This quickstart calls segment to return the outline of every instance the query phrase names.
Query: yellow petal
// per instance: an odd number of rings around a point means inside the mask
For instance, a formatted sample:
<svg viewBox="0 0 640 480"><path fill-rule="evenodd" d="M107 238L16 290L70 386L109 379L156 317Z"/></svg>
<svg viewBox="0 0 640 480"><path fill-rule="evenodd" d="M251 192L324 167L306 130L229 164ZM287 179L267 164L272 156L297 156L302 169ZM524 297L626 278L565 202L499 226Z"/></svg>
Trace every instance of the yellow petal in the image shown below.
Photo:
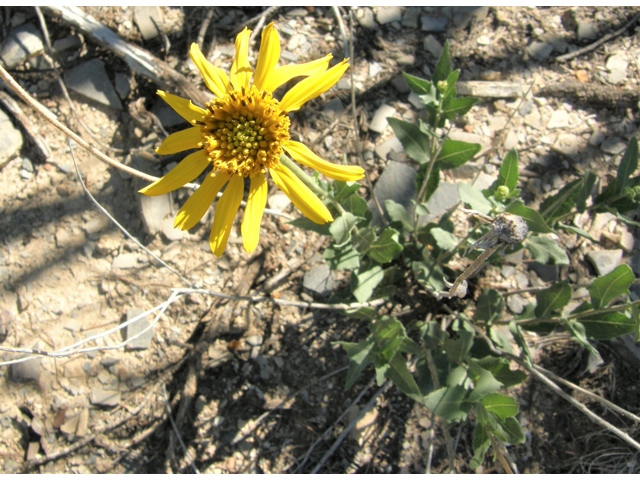
<svg viewBox="0 0 640 480"><path fill-rule="evenodd" d="M170 105L173 109L177 113L194 126L198 122L203 122L206 112L205 110L194 105L190 100L158 90L157 93L164 101Z"/></svg>
<svg viewBox="0 0 640 480"><path fill-rule="evenodd" d="M194 227L202 218L215 199L219 192L229 179L229 175L225 173L217 173L219 174L210 173L205 179L199 188L190 197L179 211L174 222L174 228L182 230L188 230Z"/></svg>
<svg viewBox="0 0 640 480"><path fill-rule="evenodd" d="M204 57L196 43L192 43L190 50L190 55L192 60L199 70L208 89L221 99L226 94L229 89L229 80L224 70L214 66Z"/></svg>
<svg viewBox="0 0 640 480"><path fill-rule="evenodd" d="M276 184L289 198L296 207L309 219L318 224L324 224L334 220L329 211L316 195L296 176L285 166L279 164L269 170Z"/></svg>
<svg viewBox="0 0 640 480"><path fill-rule="evenodd" d="M162 195L175 190L198 177L205 169L209 164L207 154L205 150L200 150L187 156L175 167L163 177L139 191L139 192L148 196L155 196Z"/></svg>
<svg viewBox="0 0 640 480"><path fill-rule="evenodd" d="M337 165L324 160L313 153L310 149L300 142L290 141L281 143L284 148L297 162L316 170L329 178L339 181L355 181L364 177L364 171L361 167L355 166L347 166Z"/></svg>
<svg viewBox="0 0 640 480"><path fill-rule="evenodd" d="M258 245L260 232L260 225L267 199L268 187L265 175L260 172L257 175L251 178L251 185L246 204L244 216L241 229L245 249L248 253L252 253Z"/></svg>
<svg viewBox="0 0 640 480"><path fill-rule="evenodd" d="M215 212L214 220L210 235L210 245L214 254L219 257L224 253L235 216L242 200L244 192L244 178L235 174L231 179L216 207Z"/></svg>
<svg viewBox="0 0 640 480"><path fill-rule="evenodd" d="M301 81L287 92L280 103L280 107L283 111L288 112L298 110L303 104L329 90L340 78L349 66L346 59L325 72L314 75Z"/></svg>
<svg viewBox="0 0 640 480"><path fill-rule="evenodd" d="M329 54L321 59L298 65L289 65L281 67L275 69L264 84L263 89L269 92L272 92L292 79L301 76L309 76L325 72L333 55Z"/></svg>
<svg viewBox="0 0 640 480"><path fill-rule="evenodd" d="M203 140L202 131L200 126L197 126L171 134L163 141L161 145L156 151L159 155L166 155L176 153L190 149L199 148L200 144Z"/></svg>
<svg viewBox="0 0 640 480"><path fill-rule="evenodd" d="M272 21L267 27L263 29L260 49L253 84L259 91L263 91L265 85L269 83L269 80L278 62L280 54L280 41L279 36Z"/></svg>
<svg viewBox="0 0 640 480"><path fill-rule="evenodd" d="M253 73L248 60L248 44L251 32L246 27L236 38L235 44L236 52L230 71L230 79L234 89L239 91L243 87L248 90L249 86L249 82Z"/></svg>

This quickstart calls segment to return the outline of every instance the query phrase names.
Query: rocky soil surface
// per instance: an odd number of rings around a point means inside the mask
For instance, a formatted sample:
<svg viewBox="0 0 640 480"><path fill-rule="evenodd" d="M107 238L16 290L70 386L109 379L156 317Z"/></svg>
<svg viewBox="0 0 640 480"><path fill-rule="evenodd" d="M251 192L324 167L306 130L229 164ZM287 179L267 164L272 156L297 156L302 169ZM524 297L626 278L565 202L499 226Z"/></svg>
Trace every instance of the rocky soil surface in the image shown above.
<svg viewBox="0 0 640 480"><path fill-rule="evenodd" d="M362 340L367 325L332 310L287 305L282 302L328 302L347 285L349 275L331 273L320 257L327 243L316 234L294 229L282 215L300 215L272 185L268 205L277 215L265 215L260 246L252 256L244 252L237 223L224 256L217 260L208 247L211 214L189 233L172 230L174 215L190 193L185 189L165 197L142 198L136 191L146 183L97 160L27 107L3 85L0 95L0 361L4 362L0 379L0 471L40 473L311 473L414 473L426 471L445 472L451 468L440 428L433 430L426 410L392 388L381 392L368 369L352 389L344 391L346 353L333 342ZM350 90L355 90L357 132L374 185L381 197L407 204L415 171L385 117L416 121L424 112L400 73L429 78L446 39L450 44L454 66L461 69L459 92L480 97L483 101L451 129L451 138L483 144L479 159L445 176L429 210L439 216L458 201L455 184L476 177L480 185L491 185L504 153L515 147L522 160L520 175L524 200L532 208L588 168L604 178L615 173L615 163L631 137L639 132L640 38L637 7L362 7L354 9L352 69L334 88L292 116L292 133L328 160L357 162ZM0 12L0 60L13 77L56 116L101 151L130 166L159 177L183 156L158 157L154 152L164 137L186 125L155 93L159 85L133 69L110 48L45 8L46 33L34 8L7 7ZM233 58L235 35L245 26L275 22L283 41L281 63L302 63L330 53L339 61L348 50L349 10L341 10L339 22L332 8L168 7L88 7L81 10L128 42L148 51L204 91L199 73L188 57L188 46L196 40L213 64L228 71ZM539 384L531 381L517 389L527 443L508 449L522 473L639 473L638 453L598 428ZM506 256L500 267L488 266L474 282L509 292L508 312L519 314L532 296L526 289L566 279L583 284L626 261L640 275L639 232L608 214L576 216L572 224L589 232L596 243L570 234L558 239L570 255L570 267L542 265L525 256ZM563 335L531 338L541 364L638 414L637 368L630 353L620 354L622 344L600 343L605 364L590 368L588 355ZM434 299L416 288L411 307L384 305L408 324L437 309ZM453 471L470 472L473 432L471 426L451 426L457 449ZM70 151L90 194L133 236L174 270L166 269L119 230L83 192ZM282 301L254 303L198 293L175 296L190 285L226 295L262 295ZM343 441L335 441L362 409L369 410ZM27 361L9 364L24 355L20 348L49 353ZM259 47L259 34L250 48L254 60ZM635 284L630 295L637 301L640 290ZM496 468L488 457L485 472Z"/></svg>

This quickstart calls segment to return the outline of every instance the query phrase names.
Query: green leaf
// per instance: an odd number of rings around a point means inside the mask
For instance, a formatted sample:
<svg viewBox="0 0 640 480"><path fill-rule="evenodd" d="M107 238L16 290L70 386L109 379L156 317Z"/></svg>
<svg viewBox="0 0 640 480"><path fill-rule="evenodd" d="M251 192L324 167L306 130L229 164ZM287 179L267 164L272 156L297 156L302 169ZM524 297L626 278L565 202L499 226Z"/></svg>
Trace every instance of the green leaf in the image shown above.
<svg viewBox="0 0 640 480"><path fill-rule="evenodd" d="M550 288L540 291L536 293L537 304L535 312L537 318L549 318L554 311L560 310L570 302L571 298L571 289L568 284L568 282L561 282L551 286Z"/></svg>
<svg viewBox="0 0 640 480"><path fill-rule="evenodd" d="M511 190L516 189L518 182L518 154L515 149L511 149L505 157L500 168L498 179L498 186L507 186Z"/></svg>
<svg viewBox="0 0 640 480"><path fill-rule="evenodd" d="M460 200L469 205L473 209L478 211L484 214L488 214L492 209L492 205L490 201L485 198L480 189L477 188L467 183L458 183L458 193Z"/></svg>
<svg viewBox="0 0 640 480"><path fill-rule="evenodd" d="M519 407L515 399L506 395L496 393L492 393L482 398L481 402L487 411L496 415L499 419L504 420L510 417L517 415L519 411Z"/></svg>
<svg viewBox="0 0 640 480"><path fill-rule="evenodd" d="M488 357L496 362L492 365L487 365L485 361L481 362L482 366L491 372L496 379L503 384L504 387L508 387L520 384L526 380L528 376L525 372L518 370L511 370L509 366L509 362L495 357Z"/></svg>
<svg viewBox="0 0 640 480"><path fill-rule="evenodd" d="M585 326L581 323L577 321L563 319L562 324L576 342L587 349L593 355L601 361L602 359L599 353L595 348L588 340Z"/></svg>
<svg viewBox="0 0 640 480"><path fill-rule="evenodd" d="M574 209L583 181L583 179L577 179L567 184L559 190L556 194L545 199L540 206L539 211L543 218L550 224L556 219L569 213Z"/></svg>
<svg viewBox="0 0 640 480"><path fill-rule="evenodd" d="M451 98L455 98L456 90L456 84L460 73L460 69L456 69L449 74L446 79L447 85L447 89L444 91L443 96L445 98L445 102Z"/></svg>
<svg viewBox="0 0 640 480"><path fill-rule="evenodd" d="M553 233L553 230L549 228L541 215L536 211L524 205L522 201L518 199L511 203L506 210L508 212L523 217L526 221L530 231L534 233Z"/></svg>
<svg viewBox="0 0 640 480"><path fill-rule="evenodd" d="M584 175L583 180L582 186L578 195L576 199L576 208L578 212L583 213L586 209L586 202L590 197L598 177L591 171L587 170Z"/></svg>
<svg viewBox="0 0 640 480"><path fill-rule="evenodd" d="M461 363L473 345L475 334L464 330L460 330L458 333L459 337L457 339L447 338L444 343L443 347L448 357L452 363Z"/></svg>
<svg viewBox="0 0 640 480"><path fill-rule="evenodd" d="M452 120L455 115L462 116L466 114L473 106L479 103L480 99L473 97L460 97L458 98L453 98L451 99L443 105L442 115L447 117Z"/></svg>
<svg viewBox="0 0 640 480"><path fill-rule="evenodd" d="M368 211L368 207L367 203L363 198L356 194L353 194L341 202L345 210L351 213L357 217L364 217Z"/></svg>
<svg viewBox="0 0 640 480"><path fill-rule="evenodd" d="M516 343L523 353L524 358L531 366L531 353L526 340L523 335L520 326L512 320L509 324L509 329Z"/></svg>
<svg viewBox="0 0 640 480"><path fill-rule="evenodd" d="M482 368L475 362L470 362L470 368L469 370L474 382L474 388L470 393L467 401L471 402L475 402L490 394L492 394L501 388L502 384L493 376L491 372Z"/></svg>
<svg viewBox="0 0 640 480"><path fill-rule="evenodd" d="M467 392L465 388L459 385L449 387L444 387L428 395L425 399L425 404L430 411L448 422L458 422L466 419L468 410L463 403Z"/></svg>
<svg viewBox="0 0 640 480"><path fill-rule="evenodd" d="M399 351L389 363L389 367L385 373L386 377L393 382L393 384L409 397L418 402L423 402L423 397L415 380L408 369L406 361Z"/></svg>
<svg viewBox="0 0 640 480"><path fill-rule="evenodd" d="M474 313L474 319L478 321L483 321L487 323L487 325L491 325L493 321L499 319L504 311L505 305L503 297L497 290L491 289L483 289L483 291L478 299L476 309Z"/></svg>
<svg viewBox="0 0 640 480"><path fill-rule="evenodd" d="M483 465L485 456L491 444L490 438L489 438L486 427L480 422L476 421L474 432L473 443L474 454L469 464L469 465L472 470L476 470Z"/></svg>
<svg viewBox="0 0 640 480"><path fill-rule="evenodd" d="M340 342L335 342L344 348L350 360L349 368L347 373L345 389L351 388L361 373L373 360L373 348L375 344L373 339L370 335L368 338L358 343Z"/></svg>
<svg viewBox="0 0 640 480"><path fill-rule="evenodd" d="M402 343L403 339L406 338L406 332L403 325L398 319L389 316L385 316L375 320L371 325L371 329L372 335L376 344L376 353L378 357L377 363L388 363L394 357Z"/></svg>
<svg viewBox="0 0 640 480"><path fill-rule="evenodd" d="M413 160L420 164L427 163L430 159L430 145L429 136L422 132L417 125L388 116L388 122L391 127L403 146L405 153Z"/></svg>
<svg viewBox="0 0 640 480"><path fill-rule="evenodd" d="M386 210L389 216L393 222L401 222L405 230L409 231L413 231L413 222L409 215L404 206L390 199L389 199L384 202Z"/></svg>
<svg viewBox="0 0 640 480"><path fill-rule="evenodd" d="M524 246L530 251L536 261L545 264L552 260L555 265L569 265L569 260L565 251L558 245L558 241L547 237L533 236L524 241Z"/></svg>
<svg viewBox="0 0 640 480"><path fill-rule="evenodd" d="M403 72L403 75L407 84L411 90L415 93L420 96L424 104L431 104L436 103L436 90L432 82L428 80L422 79L418 77L413 76Z"/></svg>
<svg viewBox="0 0 640 480"><path fill-rule="evenodd" d="M321 235L328 236L330 235L329 228L331 224L327 223L322 225L317 224L305 217L300 217L289 222L289 224L298 228L305 230L312 231Z"/></svg>
<svg viewBox="0 0 640 480"><path fill-rule="evenodd" d="M343 245L351 240L351 231L361 219L348 212L344 212L331 223L329 230L335 242L336 247Z"/></svg>
<svg viewBox="0 0 640 480"><path fill-rule="evenodd" d="M451 233L439 227L435 227L429 231L435 240L439 248L445 251L449 251L455 249L459 242L458 238Z"/></svg>
<svg viewBox="0 0 640 480"><path fill-rule="evenodd" d="M441 81L446 80L451 73L452 69L448 39L444 44L442 52L439 59L434 73L432 79L433 84L436 85Z"/></svg>
<svg viewBox="0 0 640 480"><path fill-rule="evenodd" d="M591 303L594 309L600 309L606 307L616 298L622 295L628 295L630 286L635 281L635 277L631 269L628 265L624 264L619 266L613 271L594 280L588 288L591 299Z"/></svg>
<svg viewBox="0 0 640 480"><path fill-rule="evenodd" d="M441 150L436 160L440 163L440 168L447 169L457 168L473 158L481 149L481 145L477 144L454 140L447 139L443 142Z"/></svg>
<svg viewBox="0 0 640 480"><path fill-rule="evenodd" d="M360 186L359 182L350 182L334 181L333 187L334 189L334 197L338 202L342 202L346 199L351 196L357 191Z"/></svg>
<svg viewBox="0 0 640 480"><path fill-rule="evenodd" d="M323 255L323 259L325 260L332 270L353 270L359 268L361 255L351 244L341 247L331 246L325 249Z"/></svg>
<svg viewBox="0 0 640 480"><path fill-rule="evenodd" d="M370 298L378 284L383 280L384 276L383 269L379 266L375 266L365 271L356 273L353 278L355 281L355 285L352 289L352 293L359 302L365 302Z"/></svg>
<svg viewBox="0 0 640 480"><path fill-rule="evenodd" d="M440 179L440 169L438 163L434 163L433 167L430 174L425 191L423 201L426 203L437 189L439 185ZM417 186L419 191L422 181L422 180L417 177L416 180L418 182ZM422 166L418 172L418 177L422 170ZM422 172L424 178L425 171Z"/></svg>
<svg viewBox="0 0 640 480"><path fill-rule="evenodd" d="M598 241L596 240L589 235L588 232L584 231L584 230L574 226L570 225L563 224L562 222L558 222L558 226L563 229L576 234L585 238L595 243Z"/></svg>
<svg viewBox="0 0 640 480"><path fill-rule="evenodd" d="M352 233L352 244L362 255L366 254L369 250L372 243L376 240L376 235L373 228L362 228L357 231Z"/></svg>
<svg viewBox="0 0 640 480"><path fill-rule="evenodd" d="M376 261L380 263L387 263L391 261L401 252L403 248L399 241L399 232L391 227L386 227L378 238L372 243L368 252L368 255Z"/></svg>
<svg viewBox="0 0 640 480"><path fill-rule="evenodd" d="M584 327L587 335L590 339L597 340L603 340L610 339L629 334L634 332L636 328L636 323L634 319L628 317L622 313L618 312L611 312L603 314L599 314L592 316L578 318L580 322Z"/></svg>
<svg viewBox="0 0 640 480"><path fill-rule="evenodd" d="M637 137L633 136L629 142L617 170L615 193L621 193L625 187L629 185L631 176L636 170L638 166L638 162L639 150Z"/></svg>
<svg viewBox="0 0 640 480"><path fill-rule="evenodd" d="M500 421L501 426L504 437L504 441L508 444L515 445L524 443L526 438L523 430L519 422L513 417L507 417L504 421Z"/></svg>

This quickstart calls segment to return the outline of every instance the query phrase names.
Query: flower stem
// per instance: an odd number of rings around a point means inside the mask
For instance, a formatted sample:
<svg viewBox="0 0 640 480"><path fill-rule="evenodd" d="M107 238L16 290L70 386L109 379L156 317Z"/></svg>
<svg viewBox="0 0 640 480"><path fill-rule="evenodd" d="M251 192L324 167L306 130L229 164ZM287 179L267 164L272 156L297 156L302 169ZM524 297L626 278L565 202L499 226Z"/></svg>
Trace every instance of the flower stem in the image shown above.
<svg viewBox="0 0 640 480"><path fill-rule="evenodd" d="M280 157L280 163L291 171L295 175L314 193L319 196L327 199L337 208L340 213L344 213L345 211L341 204L329 193L319 187L297 164L286 155L282 154Z"/></svg>

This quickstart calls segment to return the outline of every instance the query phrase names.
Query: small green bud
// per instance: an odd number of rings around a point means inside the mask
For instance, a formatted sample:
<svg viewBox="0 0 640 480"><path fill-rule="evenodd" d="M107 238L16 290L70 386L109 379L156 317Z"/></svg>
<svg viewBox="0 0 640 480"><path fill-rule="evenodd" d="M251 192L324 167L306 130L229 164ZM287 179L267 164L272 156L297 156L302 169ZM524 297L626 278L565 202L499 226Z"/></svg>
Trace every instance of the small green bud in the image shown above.
<svg viewBox="0 0 640 480"><path fill-rule="evenodd" d="M510 192L510 191L509 187L503 185L498 187L495 193L495 198L497 201L501 201L505 200L508 196Z"/></svg>
<svg viewBox="0 0 640 480"><path fill-rule="evenodd" d="M634 199L637 195L635 188L626 187L624 191L625 196L631 199Z"/></svg>
<svg viewBox="0 0 640 480"><path fill-rule="evenodd" d="M447 90L448 86L448 84L446 80L443 80L438 82L436 87L437 87L438 92L442 94Z"/></svg>

